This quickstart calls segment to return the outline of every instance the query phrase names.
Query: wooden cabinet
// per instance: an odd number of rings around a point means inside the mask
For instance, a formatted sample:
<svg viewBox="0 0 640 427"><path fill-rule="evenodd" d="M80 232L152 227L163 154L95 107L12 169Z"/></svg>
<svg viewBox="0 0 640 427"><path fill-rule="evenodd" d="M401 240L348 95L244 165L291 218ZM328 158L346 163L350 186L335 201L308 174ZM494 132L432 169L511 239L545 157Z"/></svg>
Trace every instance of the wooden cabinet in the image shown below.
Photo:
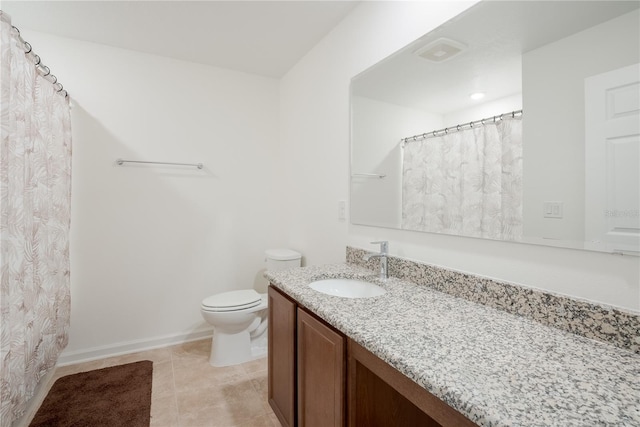
<svg viewBox="0 0 640 427"><path fill-rule="evenodd" d="M269 318L268 401L283 426L318 427L342 426L361 427L423 426L428 427L471 427L475 424L401 373L306 310L289 297L270 286L269 291Z"/></svg>
<svg viewBox="0 0 640 427"><path fill-rule="evenodd" d="M283 426L318 427L341 427L345 425L345 363L346 348L344 336L301 308L297 308L295 302L271 286L268 291L269 305L268 401Z"/></svg>
<svg viewBox="0 0 640 427"><path fill-rule="evenodd" d="M268 402L281 423L285 427L292 427L296 425L296 353L295 349L296 323L296 304L291 300L270 286L268 292L268 303L269 307L268 328Z"/></svg>
<svg viewBox="0 0 640 427"><path fill-rule="evenodd" d="M424 389L379 358L352 340L348 340L348 426L352 427L369 426L367 427L408 426L437 427L472 427L477 425L468 419L435 396Z"/></svg>
<svg viewBox="0 0 640 427"><path fill-rule="evenodd" d="M340 427L345 425L345 337L331 328L302 309L298 307L297 322L297 349L298 401L298 426L303 427L322 427L333 426Z"/></svg>

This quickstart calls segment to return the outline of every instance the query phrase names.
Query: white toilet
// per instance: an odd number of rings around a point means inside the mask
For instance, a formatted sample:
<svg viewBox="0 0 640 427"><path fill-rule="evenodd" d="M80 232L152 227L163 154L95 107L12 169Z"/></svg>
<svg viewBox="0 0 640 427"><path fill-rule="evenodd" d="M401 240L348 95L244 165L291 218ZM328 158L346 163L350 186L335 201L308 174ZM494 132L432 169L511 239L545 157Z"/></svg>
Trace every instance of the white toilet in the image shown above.
<svg viewBox="0 0 640 427"><path fill-rule="evenodd" d="M204 319L214 327L210 360L210 365L218 367L238 364L266 356L267 352L267 295L259 293L252 289L246 289L215 294L202 300L201 312ZM277 271L300 266L301 262L301 253L288 249L272 249L265 252L266 257L267 271Z"/></svg>

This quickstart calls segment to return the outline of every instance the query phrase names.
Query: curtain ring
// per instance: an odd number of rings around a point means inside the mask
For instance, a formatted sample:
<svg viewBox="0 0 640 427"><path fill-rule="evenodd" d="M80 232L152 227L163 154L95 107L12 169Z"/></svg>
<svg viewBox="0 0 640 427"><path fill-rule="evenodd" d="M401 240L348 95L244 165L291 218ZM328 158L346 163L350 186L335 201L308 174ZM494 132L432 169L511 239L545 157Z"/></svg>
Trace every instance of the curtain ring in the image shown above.
<svg viewBox="0 0 640 427"><path fill-rule="evenodd" d="M469 124L470 128L473 128L474 126L473 122L470 122Z"/></svg>
<svg viewBox="0 0 640 427"><path fill-rule="evenodd" d="M435 130L432 132L433 136L433 137L437 137L437 132Z"/></svg>
<svg viewBox="0 0 640 427"><path fill-rule="evenodd" d="M515 118L515 111L512 111L512 118Z"/></svg>
<svg viewBox="0 0 640 427"><path fill-rule="evenodd" d="M46 73L42 76L44 77L48 76L50 73L50 68L45 65L42 65L42 68L45 69L46 69Z"/></svg>
<svg viewBox="0 0 640 427"><path fill-rule="evenodd" d="M457 125L456 127L457 131L460 131L460 125Z"/></svg>
<svg viewBox="0 0 640 427"><path fill-rule="evenodd" d="M16 27L12 25L12 29L16 31L17 35L20 36L20 30Z"/></svg>
<svg viewBox="0 0 640 427"><path fill-rule="evenodd" d="M36 53L35 58L36 62L34 64L36 67L40 65L41 61L41 58Z"/></svg>
<svg viewBox="0 0 640 427"><path fill-rule="evenodd" d="M445 128L444 130L445 134L448 134L448 128Z"/></svg>
<svg viewBox="0 0 640 427"><path fill-rule="evenodd" d="M28 50L25 50L25 54L29 54L32 50L32 46L30 45L31 44L25 41L24 43L24 47L27 48L28 46Z"/></svg>

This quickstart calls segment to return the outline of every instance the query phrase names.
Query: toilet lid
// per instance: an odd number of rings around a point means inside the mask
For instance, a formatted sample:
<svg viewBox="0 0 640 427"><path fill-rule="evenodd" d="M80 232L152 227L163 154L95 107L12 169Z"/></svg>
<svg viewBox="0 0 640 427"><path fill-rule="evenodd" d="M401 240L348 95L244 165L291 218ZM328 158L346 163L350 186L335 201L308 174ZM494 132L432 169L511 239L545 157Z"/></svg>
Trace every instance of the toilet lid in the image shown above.
<svg viewBox="0 0 640 427"><path fill-rule="evenodd" d="M240 310L258 306L261 302L261 295L252 289L250 290L243 290L226 292L218 294L205 298L202 302L202 306L208 309L221 311L234 310Z"/></svg>

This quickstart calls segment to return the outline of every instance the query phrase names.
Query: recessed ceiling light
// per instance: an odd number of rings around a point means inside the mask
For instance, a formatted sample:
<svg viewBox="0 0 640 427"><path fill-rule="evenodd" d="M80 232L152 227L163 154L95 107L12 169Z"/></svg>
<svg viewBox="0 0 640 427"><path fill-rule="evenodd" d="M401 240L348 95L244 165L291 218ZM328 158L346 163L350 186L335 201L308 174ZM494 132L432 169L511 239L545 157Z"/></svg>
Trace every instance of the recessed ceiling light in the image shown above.
<svg viewBox="0 0 640 427"><path fill-rule="evenodd" d="M470 94L470 98L473 100L479 100L485 97L485 93L483 92L478 92Z"/></svg>

